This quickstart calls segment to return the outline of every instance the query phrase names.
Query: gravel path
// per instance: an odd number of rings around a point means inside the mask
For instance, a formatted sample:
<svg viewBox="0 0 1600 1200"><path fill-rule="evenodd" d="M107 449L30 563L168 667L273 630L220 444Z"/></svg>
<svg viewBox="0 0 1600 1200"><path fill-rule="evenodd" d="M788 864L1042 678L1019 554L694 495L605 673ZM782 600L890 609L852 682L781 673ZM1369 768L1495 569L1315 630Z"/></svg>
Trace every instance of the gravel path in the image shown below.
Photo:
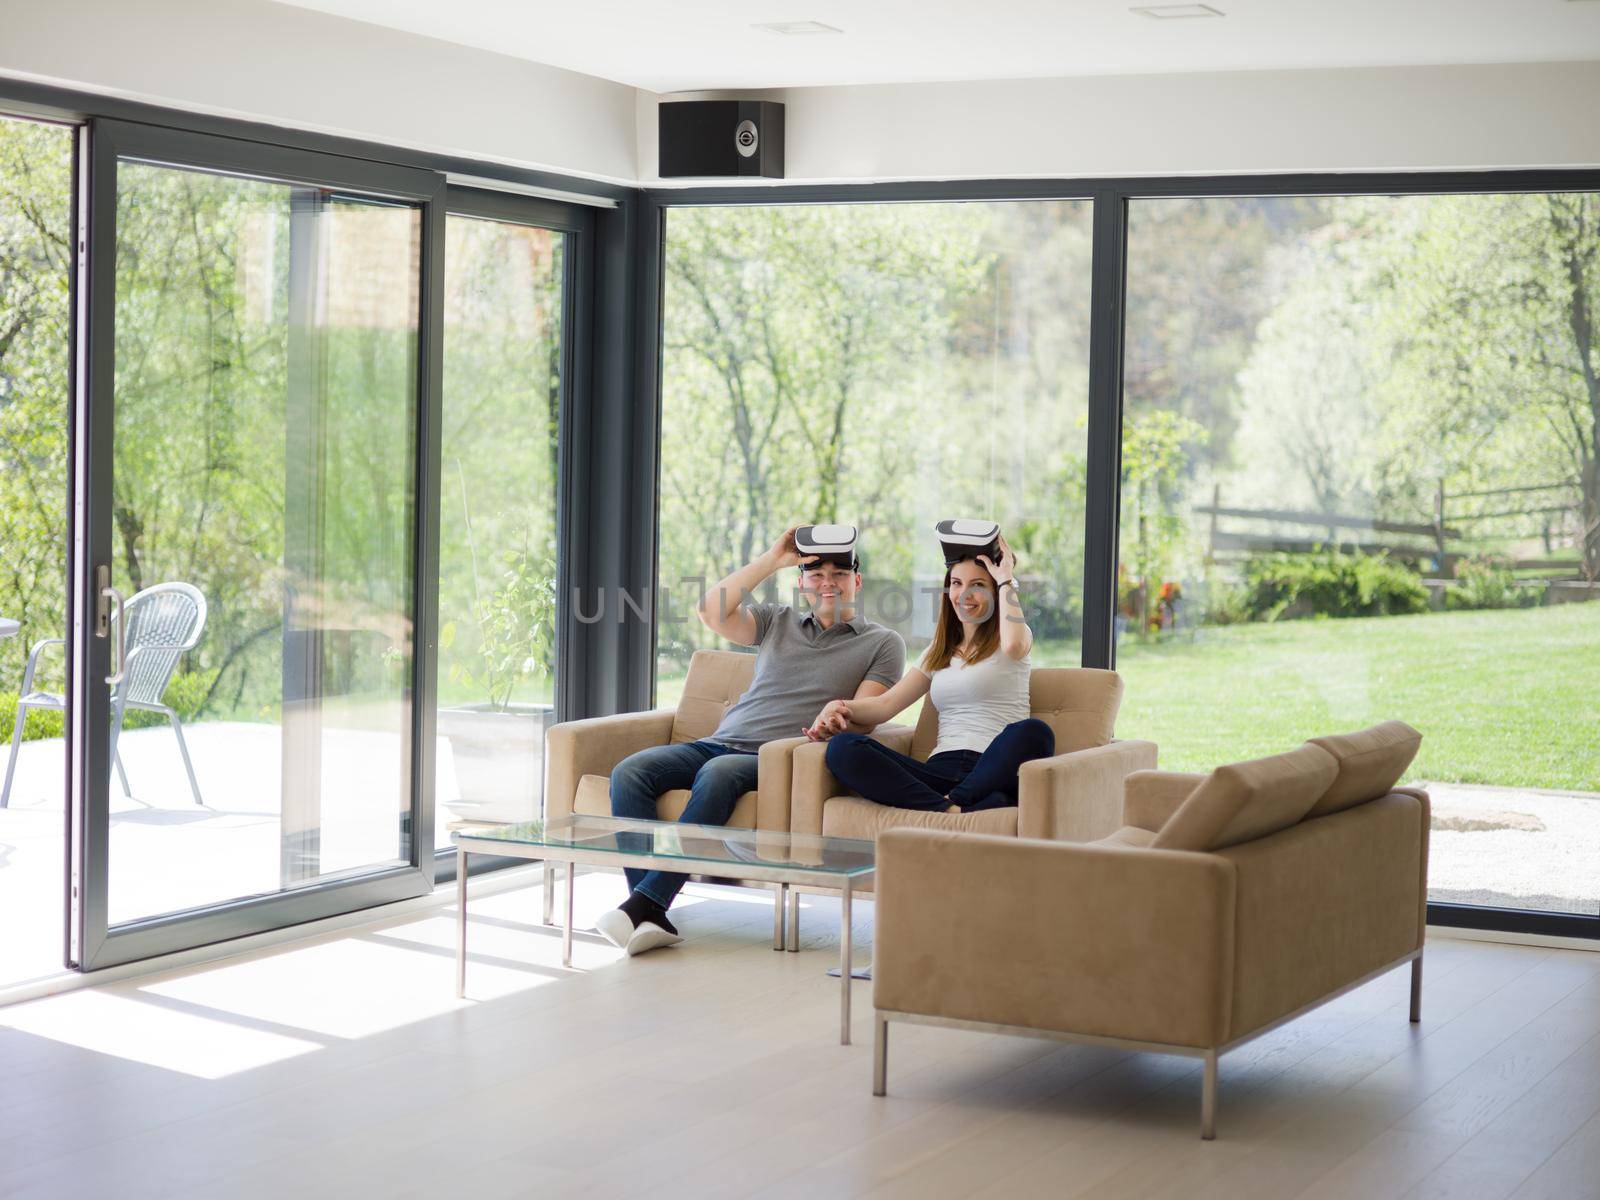
<svg viewBox="0 0 1600 1200"><path fill-rule="evenodd" d="M1590 914L1600 913L1600 795L1458 784L1424 783L1433 801L1433 829L1430 840L1430 896L1437 901Z"/></svg>

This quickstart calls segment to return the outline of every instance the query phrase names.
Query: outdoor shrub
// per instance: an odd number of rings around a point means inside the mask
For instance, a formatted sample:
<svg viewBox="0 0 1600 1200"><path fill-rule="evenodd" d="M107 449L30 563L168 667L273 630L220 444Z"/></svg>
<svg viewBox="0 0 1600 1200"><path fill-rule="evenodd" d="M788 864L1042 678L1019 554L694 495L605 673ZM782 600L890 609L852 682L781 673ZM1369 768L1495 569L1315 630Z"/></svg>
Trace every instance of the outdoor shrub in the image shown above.
<svg viewBox="0 0 1600 1200"><path fill-rule="evenodd" d="M1516 587L1513 573L1508 563L1486 557L1460 561L1456 569L1457 585L1444 591L1445 608L1453 610L1501 609L1527 606L1537 600L1537 592Z"/></svg>
<svg viewBox="0 0 1600 1200"><path fill-rule="evenodd" d="M63 712L30 708L27 712L22 740L36 740L64 737ZM0 694L0 730L4 735L8 744L14 728L19 693L6 692Z"/></svg>
<svg viewBox="0 0 1600 1200"><path fill-rule="evenodd" d="M1246 587L1218 582L1211 585L1208 590L1203 622L1209 625L1223 626L1245 623L1254 618L1250 603L1250 590Z"/></svg>
<svg viewBox="0 0 1600 1200"><path fill-rule="evenodd" d="M164 695L164 702L176 710L181 720L187 722L195 718L217 675L215 668L197 672L175 674ZM27 711L23 736L24 741L64 737L63 715L62 711L34 708ZM0 693L0 733L9 741L15 722L18 694L13 692ZM164 714L142 710L128 709L123 726L129 730L168 724Z"/></svg>
<svg viewBox="0 0 1600 1200"><path fill-rule="evenodd" d="M1254 619L1272 621L1295 609L1291 615L1350 617L1395 615L1428 611L1428 594L1416 573L1383 555L1344 554L1336 550L1307 554L1280 553L1255 557L1246 564L1246 606Z"/></svg>

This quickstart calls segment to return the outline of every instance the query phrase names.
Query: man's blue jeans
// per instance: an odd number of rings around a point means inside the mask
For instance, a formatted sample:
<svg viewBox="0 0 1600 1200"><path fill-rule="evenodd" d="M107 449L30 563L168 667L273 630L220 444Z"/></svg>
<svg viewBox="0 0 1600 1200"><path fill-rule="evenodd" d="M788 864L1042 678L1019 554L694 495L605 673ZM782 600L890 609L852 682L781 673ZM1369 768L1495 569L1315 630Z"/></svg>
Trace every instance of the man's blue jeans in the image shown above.
<svg viewBox="0 0 1600 1200"><path fill-rule="evenodd" d="M657 799L662 792L678 788L690 788L690 799L679 820L686 823L725 826L742 794L757 788L758 755L705 740L650 748L624 758L610 775L611 808L614 816L658 820ZM687 878L681 874L626 868L625 872L630 888L669 908Z"/></svg>

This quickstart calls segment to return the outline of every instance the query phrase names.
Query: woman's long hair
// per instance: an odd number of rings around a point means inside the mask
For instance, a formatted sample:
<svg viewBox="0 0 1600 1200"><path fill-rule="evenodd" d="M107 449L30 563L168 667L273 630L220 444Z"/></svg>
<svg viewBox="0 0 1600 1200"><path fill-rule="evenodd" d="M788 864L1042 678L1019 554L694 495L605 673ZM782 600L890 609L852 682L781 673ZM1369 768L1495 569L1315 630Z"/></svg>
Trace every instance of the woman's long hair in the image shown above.
<svg viewBox="0 0 1600 1200"><path fill-rule="evenodd" d="M925 661L928 670L935 671L947 667L961 644L964 628L949 595L953 567L947 567L935 631ZM995 652L999 645L999 596L991 581L989 588L991 600L990 612L976 632L971 647L962 655L969 665L982 661Z"/></svg>

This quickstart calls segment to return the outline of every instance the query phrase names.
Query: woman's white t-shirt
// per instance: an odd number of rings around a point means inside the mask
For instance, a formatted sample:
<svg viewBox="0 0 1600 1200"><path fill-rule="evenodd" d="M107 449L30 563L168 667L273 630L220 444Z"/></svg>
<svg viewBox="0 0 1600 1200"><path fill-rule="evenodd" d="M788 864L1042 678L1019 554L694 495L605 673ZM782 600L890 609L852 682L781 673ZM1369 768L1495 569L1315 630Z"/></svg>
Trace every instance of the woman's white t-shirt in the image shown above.
<svg viewBox="0 0 1600 1200"><path fill-rule="evenodd" d="M925 657L915 667L930 678L929 698L939 713L939 735L933 754L956 750L984 751L1005 726L1030 717L1029 681L1030 658L1013 659L998 647L987 657L971 665L959 656L952 656L949 666L930 672Z"/></svg>

